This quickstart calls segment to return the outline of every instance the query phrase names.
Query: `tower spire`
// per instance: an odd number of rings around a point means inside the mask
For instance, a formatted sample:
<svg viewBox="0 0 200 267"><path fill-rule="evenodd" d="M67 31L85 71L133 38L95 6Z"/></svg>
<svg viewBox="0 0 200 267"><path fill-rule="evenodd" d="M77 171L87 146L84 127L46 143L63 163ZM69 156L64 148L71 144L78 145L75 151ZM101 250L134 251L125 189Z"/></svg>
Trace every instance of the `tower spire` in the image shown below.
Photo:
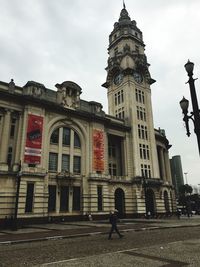
<svg viewBox="0 0 200 267"><path fill-rule="evenodd" d="M126 9L125 1L123 0L123 8Z"/></svg>

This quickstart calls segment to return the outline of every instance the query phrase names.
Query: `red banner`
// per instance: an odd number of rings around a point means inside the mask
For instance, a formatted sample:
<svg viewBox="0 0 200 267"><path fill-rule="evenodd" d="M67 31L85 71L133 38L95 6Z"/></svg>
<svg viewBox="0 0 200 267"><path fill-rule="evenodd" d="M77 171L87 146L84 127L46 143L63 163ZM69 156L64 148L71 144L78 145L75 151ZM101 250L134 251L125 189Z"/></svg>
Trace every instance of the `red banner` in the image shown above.
<svg viewBox="0 0 200 267"><path fill-rule="evenodd" d="M104 132L101 130L93 130L93 169L96 171L104 171Z"/></svg>
<svg viewBox="0 0 200 267"><path fill-rule="evenodd" d="M24 162L28 163L29 164L40 164L41 158L42 139L43 127L43 117L41 116L30 114L28 116L28 122L26 139L25 154L24 158Z"/></svg>

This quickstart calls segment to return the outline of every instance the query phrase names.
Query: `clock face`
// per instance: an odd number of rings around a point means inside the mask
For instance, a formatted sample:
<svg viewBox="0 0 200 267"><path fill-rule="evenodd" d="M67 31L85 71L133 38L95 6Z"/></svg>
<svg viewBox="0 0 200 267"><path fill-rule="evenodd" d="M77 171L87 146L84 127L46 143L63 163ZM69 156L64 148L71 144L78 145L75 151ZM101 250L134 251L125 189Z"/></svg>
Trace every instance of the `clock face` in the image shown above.
<svg viewBox="0 0 200 267"><path fill-rule="evenodd" d="M114 77L114 81L115 85L119 85L122 81L123 79L123 75L124 74L120 73L118 74Z"/></svg>
<svg viewBox="0 0 200 267"><path fill-rule="evenodd" d="M143 79L142 75L140 73L136 72L134 72L133 75L134 78L137 83L142 83Z"/></svg>

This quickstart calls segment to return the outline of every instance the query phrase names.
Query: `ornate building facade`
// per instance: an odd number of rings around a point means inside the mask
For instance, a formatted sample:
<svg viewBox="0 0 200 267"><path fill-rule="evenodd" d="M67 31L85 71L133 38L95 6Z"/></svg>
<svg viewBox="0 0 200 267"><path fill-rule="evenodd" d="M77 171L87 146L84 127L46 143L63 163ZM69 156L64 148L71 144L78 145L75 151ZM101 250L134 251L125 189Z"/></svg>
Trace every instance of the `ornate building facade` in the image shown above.
<svg viewBox="0 0 200 267"><path fill-rule="evenodd" d="M93 101L88 102L80 98L82 90L75 82L67 81L55 85L56 90L47 89L44 85L30 80L24 87L17 86L12 79L10 83L0 82L0 221L13 216L19 220L35 221L46 220L50 218L82 219L90 213L95 218L105 218L111 209L118 208L121 217L145 216L149 212L153 215L176 211L174 190L172 184L168 151L170 146L163 130L154 130L150 86L155 81L151 77L145 53L142 33L137 26L135 21L132 22L124 5L120 15L119 21L114 24L114 28L109 37L109 53L106 82L102 85L107 88L108 104L108 115L103 111L101 103Z"/></svg>

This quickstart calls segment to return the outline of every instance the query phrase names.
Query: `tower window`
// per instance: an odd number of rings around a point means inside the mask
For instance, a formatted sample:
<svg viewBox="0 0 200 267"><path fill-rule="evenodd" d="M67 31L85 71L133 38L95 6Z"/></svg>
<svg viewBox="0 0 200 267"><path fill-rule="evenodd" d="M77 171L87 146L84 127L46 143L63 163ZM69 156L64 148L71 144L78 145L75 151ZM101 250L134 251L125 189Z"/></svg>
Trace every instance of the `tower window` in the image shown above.
<svg viewBox="0 0 200 267"><path fill-rule="evenodd" d="M124 102L124 94L123 90L118 91L117 94L116 92L114 96L115 98L115 105L118 105Z"/></svg>
<svg viewBox="0 0 200 267"><path fill-rule="evenodd" d="M117 118L124 119L125 115L124 111L124 107L123 107L121 108L120 108L117 110L115 112Z"/></svg>
<svg viewBox="0 0 200 267"><path fill-rule="evenodd" d="M136 101L140 103L145 104L145 99L144 92L138 89L136 89Z"/></svg>
<svg viewBox="0 0 200 267"><path fill-rule="evenodd" d="M137 106L137 119L139 120L146 121L146 113L145 108Z"/></svg>
<svg viewBox="0 0 200 267"><path fill-rule="evenodd" d="M140 158L142 159L149 160L150 157L149 152L149 146L144 144L139 144L140 150Z"/></svg>
<svg viewBox="0 0 200 267"><path fill-rule="evenodd" d="M138 124L138 134L139 138L143 139L148 140L147 126L142 125Z"/></svg>
<svg viewBox="0 0 200 267"><path fill-rule="evenodd" d="M150 165L142 164L141 165L141 171L142 177L151 178L151 170Z"/></svg>

